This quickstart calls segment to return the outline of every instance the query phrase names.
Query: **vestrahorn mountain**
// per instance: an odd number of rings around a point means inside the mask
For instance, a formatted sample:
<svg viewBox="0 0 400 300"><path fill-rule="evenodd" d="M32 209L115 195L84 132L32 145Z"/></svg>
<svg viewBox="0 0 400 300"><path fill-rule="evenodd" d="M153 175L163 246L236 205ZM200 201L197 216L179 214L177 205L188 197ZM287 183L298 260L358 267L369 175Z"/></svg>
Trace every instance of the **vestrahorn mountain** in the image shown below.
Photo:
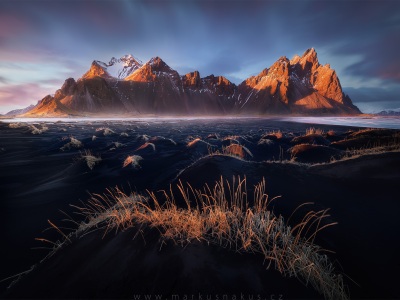
<svg viewBox="0 0 400 300"><path fill-rule="evenodd" d="M250 77L237 86L224 77L211 75L202 78L197 70L182 76L172 69L161 58L156 57L144 64L130 54L118 59L112 58L109 63L93 61L90 69L79 79L68 78L60 89L52 96L48 95L38 102L36 106L22 115L27 117L38 116L93 116L116 115L132 116L161 115L237 115L317 114L360 114L359 109L353 105L351 99L343 93L337 73L327 65L321 65L318 60L316 51L311 47L301 57L297 55L290 60L282 56L269 68L264 69L256 76Z"/></svg>

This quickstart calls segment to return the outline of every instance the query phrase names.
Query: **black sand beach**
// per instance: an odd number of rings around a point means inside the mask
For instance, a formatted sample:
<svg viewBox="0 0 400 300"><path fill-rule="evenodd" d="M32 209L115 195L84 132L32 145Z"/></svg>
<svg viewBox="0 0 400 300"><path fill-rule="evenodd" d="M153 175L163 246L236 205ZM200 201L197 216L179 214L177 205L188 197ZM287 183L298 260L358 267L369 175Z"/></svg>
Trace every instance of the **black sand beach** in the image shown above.
<svg viewBox="0 0 400 300"><path fill-rule="evenodd" d="M341 274L351 299L395 299L400 297L396 274L399 267L400 231L398 186L400 182L400 131L387 129L364 129L353 127L295 123L269 119L213 119L215 120L97 121L30 123L0 123L0 181L2 236L0 280L26 271L36 263L35 269L7 288L18 276L1 282L3 298L132 298L137 294L183 295L204 293L221 294L260 294L264 297L282 295L284 299L323 298L311 286L307 287L295 278L286 278L272 268L267 270L267 264L261 255L238 253L228 247L223 248L197 241L183 247L170 242L160 248L158 230L146 228L138 238L136 227L118 233L112 232L103 237L104 231L98 230L76 239L39 265L50 250L31 248L53 247L34 238L56 241L63 238L54 228L44 231L52 222L66 233L76 230L76 224L61 221L71 216L78 222L83 220L74 207L84 205L92 194L104 194L107 189L117 187L126 193L167 190L181 182L190 183L193 188L201 188L206 184L211 186L222 177L230 182L234 176L246 177L248 194L252 194L255 185L265 178L267 195L271 198L280 196L270 204L274 213L288 219L299 205L310 202L314 204L302 206L290 220L294 226L310 210L330 210L326 223L338 222L318 233L315 243L325 249L337 272ZM134 161L125 161L129 155Z"/></svg>

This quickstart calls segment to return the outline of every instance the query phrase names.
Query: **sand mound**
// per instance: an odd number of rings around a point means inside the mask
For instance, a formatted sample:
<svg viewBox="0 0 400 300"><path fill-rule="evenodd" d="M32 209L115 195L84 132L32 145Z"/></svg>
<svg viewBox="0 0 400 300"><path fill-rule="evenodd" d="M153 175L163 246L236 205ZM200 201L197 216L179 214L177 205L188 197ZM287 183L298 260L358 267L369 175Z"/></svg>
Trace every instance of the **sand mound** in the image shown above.
<svg viewBox="0 0 400 300"><path fill-rule="evenodd" d="M124 168L130 165L135 169L139 169L141 168L140 163L141 159L142 160L144 159L140 156L136 155L131 155L133 156L129 156L124 160L123 164L123 168Z"/></svg>
<svg viewBox="0 0 400 300"><path fill-rule="evenodd" d="M330 142L321 135L319 134L310 134L306 135L293 138L291 142L294 144L307 144L324 145L326 146L330 144Z"/></svg>
<svg viewBox="0 0 400 300"><path fill-rule="evenodd" d="M241 255L220 247L194 242L183 248L172 243L165 243L160 250L159 235L156 229L139 233L137 229L133 228L115 235L109 234L103 238L104 231L95 231L77 240L40 265L10 290L7 297L14 298L51 298L55 299L61 295L67 299L105 298L110 299L120 298L133 299L134 295L161 294L168 299L171 295L179 294L181 300L186 295L202 295L205 300L207 295L224 294L229 290L229 296L235 295L239 300L241 294L282 295L289 297L313 298L319 295L311 289L304 286L294 278L283 278L276 270L266 270L262 257L255 255Z"/></svg>
<svg viewBox="0 0 400 300"><path fill-rule="evenodd" d="M289 151L293 159L300 162L307 163L319 163L328 162L332 160L339 159L343 154L343 152L337 149L331 148L326 146L307 144L300 144L293 147L289 149Z"/></svg>
<svg viewBox="0 0 400 300"><path fill-rule="evenodd" d="M223 154L235 156L243 159L253 157L252 153L245 147L239 144L231 144L223 148L222 152Z"/></svg>
<svg viewBox="0 0 400 300"><path fill-rule="evenodd" d="M186 148L187 146L188 151L201 155L206 155L216 150L216 147L207 142L204 141L199 138L197 138L188 142Z"/></svg>
<svg viewBox="0 0 400 300"><path fill-rule="evenodd" d="M135 150L135 152L137 152L143 155L144 154L152 154L156 151L156 147L153 143L147 142L146 142Z"/></svg>

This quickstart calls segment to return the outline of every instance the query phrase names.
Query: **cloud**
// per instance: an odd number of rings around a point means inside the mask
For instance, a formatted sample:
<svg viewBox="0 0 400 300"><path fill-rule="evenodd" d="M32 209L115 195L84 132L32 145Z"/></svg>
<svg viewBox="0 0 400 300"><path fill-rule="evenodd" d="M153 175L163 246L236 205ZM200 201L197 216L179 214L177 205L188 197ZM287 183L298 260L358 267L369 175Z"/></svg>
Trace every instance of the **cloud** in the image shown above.
<svg viewBox="0 0 400 300"><path fill-rule="evenodd" d="M3 40L9 38L15 38L15 37L24 33L28 33L32 30L28 23L24 20L15 15L9 15L4 13L0 13L0 40Z"/></svg>
<svg viewBox="0 0 400 300"><path fill-rule="evenodd" d="M355 105L359 106L362 111L366 113L373 113L381 111L387 108L395 108L400 107L400 87L396 85L392 85L392 86L384 88L383 87L373 88L344 88L344 92L349 95Z"/></svg>
<svg viewBox="0 0 400 300"><path fill-rule="evenodd" d="M55 92L54 88L46 88L41 85L35 83L26 84L12 85L1 86L0 93L0 113L4 113L8 112L7 108L14 107L26 107L32 104L36 104L38 100L42 99L47 94Z"/></svg>
<svg viewBox="0 0 400 300"><path fill-rule="evenodd" d="M8 81L5 77L1 76L0 77L0 84L7 84L8 82Z"/></svg>
<svg viewBox="0 0 400 300"><path fill-rule="evenodd" d="M160 56L172 67L182 72L199 70L203 77L212 73L230 78L237 83L271 65L283 54L290 58L295 54L302 54L306 48L314 47L318 52L320 61L338 69L342 84L359 86L372 84L376 87L394 84L400 85L400 61L398 57L400 50L400 1L322 1L318 0L276 1L241 0L223 1L165 0L74 1L60 0L54 1L21 0L17 1L0 1L0 63L30 63L33 69L41 78L19 76L25 80L14 84L37 83L41 80L57 79L61 80L67 77L80 77L89 67L92 59L107 61L112 57L131 53L145 62L154 56ZM11 81L7 74L3 72L0 64L0 76Z"/></svg>

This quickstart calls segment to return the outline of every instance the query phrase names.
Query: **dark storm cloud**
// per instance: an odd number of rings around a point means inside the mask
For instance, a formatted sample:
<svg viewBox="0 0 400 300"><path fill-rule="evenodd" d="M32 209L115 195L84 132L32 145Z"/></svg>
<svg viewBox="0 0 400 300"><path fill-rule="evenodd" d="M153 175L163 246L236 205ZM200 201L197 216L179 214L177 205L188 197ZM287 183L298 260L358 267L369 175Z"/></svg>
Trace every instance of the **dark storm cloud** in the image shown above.
<svg viewBox="0 0 400 300"><path fill-rule="evenodd" d="M36 32L35 44L41 44L51 53L68 53L90 57L99 55L101 59L109 59L105 56L121 54L132 51L134 55L148 59L152 56L158 55L178 65L178 59L185 61L187 65L194 65L195 60L206 60L202 65L207 66L217 59L212 55L227 52L232 54L220 59L220 74L232 72L230 60L243 61L243 64L261 61L269 62L282 55L291 56L296 53L301 53L309 47L332 49L342 54L362 54L364 61L376 56L377 46L391 44L382 48L379 63L355 64L348 70L353 74L363 76L366 69L369 76L373 75L386 78L398 77L391 66L393 53L400 50L398 44L399 20L396 9L400 10L400 5L393 1L367 2L353 1L133 1L19 1L18 10L10 3L4 8L11 18L17 17L29 25L29 32ZM16 24L18 28L27 26L23 24Z"/></svg>
<svg viewBox="0 0 400 300"><path fill-rule="evenodd" d="M129 53L145 61L154 56L160 56L171 66L181 72L188 72L197 69L204 76L211 74L224 75L237 83L269 66L280 56L285 55L290 58L295 54L302 54L307 48L314 47L318 52L321 63L330 63L333 68L343 66L339 74L345 87L353 83L342 78L357 78L361 82L373 79L379 84L400 83L400 61L397 57L400 52L400 1L313 1L309 0L289 1L247 1L243 0L219 1L204 0L154 1L105 0L101 1L28 0L10 1L0 1L0 61L5 62L25 61L36 62L40 65L53 63L62 64L71 71L70 76L78 77L84 73L93 59L107 61L113 56L120 56Z"/></svg>

